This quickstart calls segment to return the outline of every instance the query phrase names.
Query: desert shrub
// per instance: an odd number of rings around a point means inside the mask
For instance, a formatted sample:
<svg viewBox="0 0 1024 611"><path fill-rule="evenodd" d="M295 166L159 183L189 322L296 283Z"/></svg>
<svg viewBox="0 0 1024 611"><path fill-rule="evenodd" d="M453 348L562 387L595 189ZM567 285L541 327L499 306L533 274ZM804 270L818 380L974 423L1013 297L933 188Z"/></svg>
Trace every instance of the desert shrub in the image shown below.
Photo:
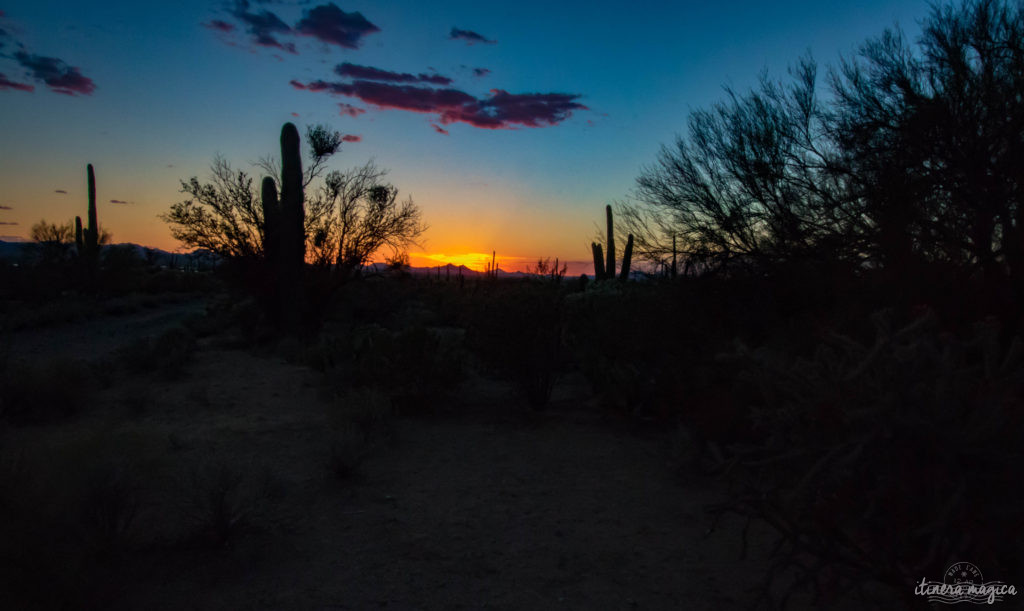
<svg viewBox="0 0 1024 611"><path fill-rule="evenodd" d="M436 331L420 326L415 326L399 331L391 331L378 326L362 326L352 332L346 358L337 369L338 381L348 386L375 388L386 392L401 411L408 413L432 410L461 381L463 373L463 356L458 342L448 340Z"/></svg>
<svg viewBox="0 0 1024 611"><path fill-rule="evenodd" d="M348 480L359 476L361 466L372 453L383 446L395 444L397 436L395 410L389 397L379 390L371 388L349 390L335 401L330 416L329 445L329 469L334 476L342 480Z"/></svg>
<svg viewBox="0 0 1024 611"><path fill-rule="evenodd" d="M895 597L912 598L912 585L927 575L939 575L952 562L968 558L991 575L1018 576L1022 558L1013 536L1024 501L1018 486L1024 457L1024 414L1021 401L1024 379L1021 344L1015 340L1009 347L1000 342L998 325L989 319L961 337L937 330L934 316L927 315L902 328L893 328L886 313L875 315L876 338L868 344L834 333L809 356L801 357L775 350L739 348L733 356L744 364L746 379L759 387L762 395L751 416L760 441L730 448L728 476L735 495L717 510L732 511L771 524L780 538L777 561L760 596L765 602L805 585L820 593L863 595L862 587L892 586Z"/></svg>
<svg viewBox="0 0 1024 611"><path fill-rule="evenodd" d="M0 559L0 588L4 593L5 603L12 608L109 608L121 594L120 565L125 553L141 542L140 517L148 509L146 484L158 470L156 446L143 436L105 434L65 440L48 446L25 449L6 448L0 454Z"/></svg>
<svg viewBox="0 0 1024 611"><path fill-rule="evenodd" d="M127 370L134 373L150 373L157 372L168 378L180 377L189 362L196 347L196 341L191 332L182 327L173 327L155 338L141 338L122 347L119 351L121 359Z"/></svg>
<svg viewBox="0 0 1024 611"><path fill-rule="evenodd" d="M14 424L39 424L53 422L76 414L88 404L96 387L96 382L87 363L80 360L62 357L40 362L17 360L0 364L0 416Z"/></svg>
<svg viewBox="0 0 1024 611"><path fill-rule="evenodd" d="M186 536L201 545L219 548L230 546L232 542L254 524L261 512L262 506L268 494L265 478L261 479L252 465L239 465L215 454L185 461L175 479L173 503L186 531Z"/></svg>
<svg viewBox="0 0 1024 611"><path fill-rule="evenodd" d="M491 292L478 295L473 303L474 309L469 315L467 340L476 356L488 367L511 381L520 395L536 410L548 405L554 385L564 368L564 339L563 294L555 284L528 283L509 283Z"/></svg>
<svg viewBox="0 0 1024 611"><path fill-rule="evenodd" d="M681 291L680 287L610 283L595 283L584 291L566 296L567 342L574 362L587 379L604 408L633 418L673 420L687 400L693 384L701 382L695 374L698 367L712 359L721 339L731 329L725 324L717 329L699 320L693 313L702 309L694 304L696 295L707 296L693 290Z"/></svg>

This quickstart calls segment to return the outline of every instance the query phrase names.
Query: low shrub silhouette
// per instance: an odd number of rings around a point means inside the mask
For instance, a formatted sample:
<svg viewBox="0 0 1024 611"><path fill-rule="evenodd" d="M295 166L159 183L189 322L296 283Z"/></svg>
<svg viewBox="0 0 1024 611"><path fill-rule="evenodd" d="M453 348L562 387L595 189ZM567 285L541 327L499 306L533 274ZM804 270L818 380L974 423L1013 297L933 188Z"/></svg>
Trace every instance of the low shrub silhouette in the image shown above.
<svg viewBox="0 0 1024 611"><path fill-rule="evenodd" d="M157 372L168 378L176 378L182 375L196 347L196 340L190 331L182 327L173 327L155 338L142 338L122 347L119 352L123 365L130 371L136 373L150 373Z"/></svg>
<svg viewBox="0 0 1024 611"><path fill-rule="evenodd" d="M477 295L472 305L474 309L468 315L467 342L477 357L483 364L511 381L520 395L535 409L542 409L549 403L554 385L564 369L564 294L558 286L550 284L514 282L495 288L490 292Z"/></svg>
<svg viewBox="0 0 1024 611"><path fill-rule="evenodd" d="M408 414L431 411L456 388L463 376L464 359L457 342L423 326L414 326L398 331L392 331L376 325L357 327L344 339L323 338L320 343L317 358L327 370L339 392L352 387L377 389L387 394L400 412Z"/></svg>
<svg viewBox="0 0 1024 611"><path fill-rule="evenodd" d="M81 360L64 357L36 362L21 360L9 360L0 363L0 416L13 424L41 424L55 422L78 413L87 406L97 387L97 382L88 364Z"/></svg>
<svg viewBox="0 0 1024 611"><path fill-rule="evenodd" d="M952 562L966 558L1000 576L1020 575L1022 557L1011 534L1024 505L1024 496L1017 485L1024 452L1024 418L1021 401L1024 379L1021 342L1001 345L998 324L988 319L961 335L941 331L931 312L902 327L893 327L890 313L875 314L876 337L870 343L831 333L809 357L766 348L751 350L741 346L731 357L743 363L745 379L759 388L762 394L751 415L760 441L728 448L726 473L735 495L718 509L766 521L781 538L775 565L761 594L767 601L805 586L824 595L863 594L863 586L891 586L896 597L912 602L912 584L929 575L939 575Z"/></svg>
<svg viewBox="0 0 1024 611"><path fill-rule="evenodd" d="M258 478L252 465L239 465L216 453L192 459L183 464L176 477L173 496L170 500L177 511L189 539L202 546L214 548L227 548L258 519L263 503L268 495L267 482Z"/></svg>

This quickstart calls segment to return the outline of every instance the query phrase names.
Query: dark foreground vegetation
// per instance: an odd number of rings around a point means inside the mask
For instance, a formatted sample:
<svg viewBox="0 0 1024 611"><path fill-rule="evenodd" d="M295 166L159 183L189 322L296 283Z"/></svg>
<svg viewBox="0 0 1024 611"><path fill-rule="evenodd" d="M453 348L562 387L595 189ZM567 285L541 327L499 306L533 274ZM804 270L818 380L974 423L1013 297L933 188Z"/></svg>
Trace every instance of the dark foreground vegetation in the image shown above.
<svg viewBox="0 0 1024 611"><path fill-rule="evenodd" d="M922 579L937 580L954 561L972 562L990 579L1024 586L1018 522L1024 508L1020 479L1024 455L1024 348L1021 344L1024 278L1024 12L1002 3L979 1L934 9L916 46L890 31L829 72L828 88L820 88L812 61L801 62L791 84L769 82L691 117L690 130L645 173L593 249L595 277L573 279L544 262L530 278L412 276L400 252L424 232L418 209L372 167L327 176L318 195L309 195L319 170L341 141L322 127L307 130L307 170L301 168L299 131L288 123L282 133L280 178L267 177L258 197L247 177L220 162L214 184L184 183L190 198L166 215L179 239L217 254L221 263L212 272L161 270L122 254L100 259L94 210L72 256L43 256L34 266L4 267L4 333L63 321L39 311L84 308L94 317L115 314L125 299L144 305L200 292L204 310L152 336L130 337L115 351L31 362L10 351L0 356L0 413L6 425L0 479L5 588L20 607L107 607L131 600L123 581L133 559L185 549L230 550L271 518L288 494L265 467L199 451L176 433L157 441L145 430L64 439L73 428L98 431L89 419L113 413L118 423L151 416L153 388L193 377L197 354L245 351L312 371L319 403L317 470L342 486L365 486L366 466L401 443L401 422L427 423L465 415L483 380L500 388L510 427L528 426L537 435L570 412L594 414L608 427L657 442L680 487L698 489L714 480L723 492L706 507L714 540L773 545L740 606L922 607L913 589ZM186 394L187 408L217 412L221 404L203 386ZM390 245L395 251L385 272L365 264ZM568 400L557 396L575 380L586 389ZM621 260L614 239L627 236Z"/></svg>

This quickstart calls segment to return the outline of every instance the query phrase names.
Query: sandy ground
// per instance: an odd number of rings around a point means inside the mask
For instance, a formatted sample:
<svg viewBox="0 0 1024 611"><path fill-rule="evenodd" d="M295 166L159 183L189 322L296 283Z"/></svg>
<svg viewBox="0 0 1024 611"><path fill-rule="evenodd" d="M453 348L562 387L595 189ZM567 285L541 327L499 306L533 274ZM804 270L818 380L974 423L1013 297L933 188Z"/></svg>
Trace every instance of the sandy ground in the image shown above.
<svg viewBox="0 0 1024 611"><path fill-rule="evenodd" d="M395 441L375 448L354 479L340 480L329 469L332 412L338 403L325 395L322 375L279 358L223 349L207 341L179 380L119 381L101 395L98 408L66 424L16 431L22 442L92 431L146 436L168 462L184 465L214 458L241 467L247 480L264 482L261 492L241 502L248 515L245 529L223 548L145 543L120 570L118 603L130 609L729 609L751 602L744 590L755 584L765 571L765 545L755 545L743 561L738 525L728 523L710 535L706 505L721 499L721 490L709 482L681 484L670 468L664 436L625 431L589 408L586 384L570 377L558 389L550 413L527 420L504 384L474 376L463 383L445 414L398 419ZM190 302L140 314L63 328L23 332L13 338L18 351L38 355L87 347L98 356L141 334L154 334L202 307ZM149 497L136 530L155 530L175 521L177 498Z"/></svg>

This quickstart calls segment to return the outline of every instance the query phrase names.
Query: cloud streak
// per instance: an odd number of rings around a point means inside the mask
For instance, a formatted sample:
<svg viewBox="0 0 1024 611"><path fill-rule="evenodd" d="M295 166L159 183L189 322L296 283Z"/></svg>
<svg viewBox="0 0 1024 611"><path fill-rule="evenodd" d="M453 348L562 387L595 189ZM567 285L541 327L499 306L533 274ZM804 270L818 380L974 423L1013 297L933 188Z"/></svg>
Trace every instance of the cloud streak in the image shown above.
<svg viewBox="0 0 1024 611"><path fill-rule="evenodd" d="M122 200L115 199L111 199L110 198L109 203L114 204L130 204L130 202Z"/></svg>
<svg viewBox="0 0 1024 611"><path fill-rule="evenodd" d="M54 192L58 194L67 194L68 192L66 190L62 189L56 189Z"/></svg>
<svg viewBox="0 0 1024 611"><path fill-rule="evenodd" d="M298 89L356 98L363 102L382 109L394 109L435 115L440 124L464 123L483 129L512 129L518 127L538 127L553 126L566 120L576 111L589 109L578 101L580 94L550 93L513 94L499 89L492 89L489 96L481 99L455 88L434 88L415 85L403 85L365 80L356 80L352 82L330 82L319 80L303 84L293 80L290 84Z"/></svg>
<svg viewBox="0 0 1024 611"><path fill-rule="evenodd" d="M453 27L450 32L449 39L454 40L462 40L468 45L473 45L478 43L487 44L496 44L497 41L488 39L484 36L476 32L469 30L464 30Z"/></svg>
<svg viewBox="0 0 1024 611"><path fill-rule="evenodd" d="M347 134L342 137L342 141L347 142L361 142L363 138L359 135Z"/></svg>
<svg viewBox="0 0 1024 611"><path fill-rule="evenodd" d="M0 28L0 49L11 47L16 49L13 53L0 55L15 61L24 69L26 76L47 86L51 91L69 96L80 95L91 95L95 89L95 83L89 78L83 75L78 67L71 66L61 59L31 53L22 42L16 39L6 30ZM11 80L4 73L0 73L0 90L14 90L28 92L33 92L36 88L28 83Z"/></svg>
<svg viewBox="0 0 1024 611"><path fill-rule="evenodd" d="M445 86L452 84L452 79L441 75L420 73L416 75L408 73L399 73L368 66L364 66L345 62L336 66L334 72L340 76L357 79L401 83L412 83L419 82Z"/></svg>
<svg viewBox="0 0 1024 611"><path fill-rule="evenodd" d="M5 74L0 73L0 90L6 90L8 89L29 92L34 92L35 87L31 84L12 81L7 78Z"/></svg>

